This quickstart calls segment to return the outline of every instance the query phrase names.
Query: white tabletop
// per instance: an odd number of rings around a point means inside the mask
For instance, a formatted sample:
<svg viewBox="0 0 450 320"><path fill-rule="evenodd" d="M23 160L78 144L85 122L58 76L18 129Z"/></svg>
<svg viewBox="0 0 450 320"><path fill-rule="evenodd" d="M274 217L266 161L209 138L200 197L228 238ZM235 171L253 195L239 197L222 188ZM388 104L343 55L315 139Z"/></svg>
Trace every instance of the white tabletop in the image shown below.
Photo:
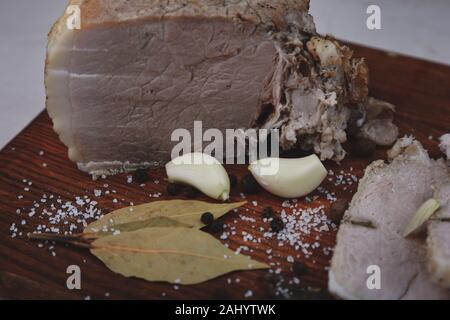
<svg viewBox="0 0 450 320"><path fill-rule="evenodd" d="M380 0L376 1L362 0L311 0L311 11L315 18L320 33L331 33L340 38L369 46L382 48L439 62L450 64L450 20L447 16L450 12L450 1L446 0ZM45 54L46 36L52 24L63 11L67 0L0 0L0 148L24 128L44 107L45 98L43 80L43 74ZM366 26L366 10L369 4L378 4L382 11L382 30L369 31Z"/></svg>

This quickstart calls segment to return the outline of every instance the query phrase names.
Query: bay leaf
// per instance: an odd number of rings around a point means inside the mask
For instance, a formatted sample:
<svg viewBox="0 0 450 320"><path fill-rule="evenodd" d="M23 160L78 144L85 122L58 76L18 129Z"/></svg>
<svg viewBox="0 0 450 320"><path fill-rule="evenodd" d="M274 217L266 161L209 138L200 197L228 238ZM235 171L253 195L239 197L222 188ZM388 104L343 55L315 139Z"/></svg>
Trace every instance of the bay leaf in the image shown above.
<svg viewBox="0 0 450 320"><path fill-rule="evenodd" d="M144 227L155 226L175 226L179 223L188 227L197 228L201 228L205 226L201 221L202 214L206 212L211 212L216 220L228 212L242 206L247 202L218 204L192 200L169 200L167 201L158 201L131 207L121 208L106 215L100 219L88 225L85 229L85 233L91 232L95 233L112 229L116 230L131 231L137 230ZM166 225L170 224L169 220L161 220L161 216L173 221L172 225Z"/></svg>
<svg viewBox="0 0 450 320"><path fill-rule="evenodd" d="M190 228L190 226L169 218L167 217L162 217L156 216L158 217L153 217L146 220L134 221L127 223L118 224L111 227L106 228L102 228L95 236L104 236L111 235L118 231L123 232L127 232L134 231L145 228L162 227L181 227Z"/></svg>
<svg viewBox="0 0 450 320"><path fill-rule="evenodd" d="M102 237L94 241L91 245L91 253L98 257L110 270L127 277L136 277L151 281L159 281L185 285L198 284L231 272L239 270L247 270L266 269L269 265L252 260L248 257L238 254L225 247L221 242L210 235L197 229L191 228L164 228L157 227L142 229L113 236Z"/></svg>

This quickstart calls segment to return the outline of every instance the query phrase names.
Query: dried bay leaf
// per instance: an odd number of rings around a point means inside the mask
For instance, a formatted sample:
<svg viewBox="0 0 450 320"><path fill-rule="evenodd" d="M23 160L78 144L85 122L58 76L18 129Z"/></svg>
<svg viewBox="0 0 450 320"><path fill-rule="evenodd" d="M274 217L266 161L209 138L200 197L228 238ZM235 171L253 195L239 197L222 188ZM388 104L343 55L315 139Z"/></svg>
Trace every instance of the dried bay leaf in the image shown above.
<svg viewBox="0 0 450 320"><path fill-rule="evenodd" d="M182 223L172 219L165 217L153 217L146 220L136 221L120 224L115 225L104 230L103 229L96 233L96 236L102 236L111 235L118 231L123 232L127 232L134 231L145 228L162 227L167 227L165 228L174 227L179 227L190 228L191 226Z"/></svg>
<svg viewBox="0 0 450 320"><path fill-rule="evenodd" d="M109 269L124 276L141 278L150 281L160 281L185 285L201 283L233 271L244 270L266 269L269 265L252 260L248 257L241 255L237 255L212 236L199 230L191 228L165 228L155 227L142 229L117 235L98 238L91 245L91 252L106 264Z"/></svg>
<svg viewBox="0 0 450 320"><path fill-rule="evenodd" d="M131 207L123 208L115 211L88 225L85 229L85 233L93 232L94 233L104 231L108 234L111 229L123 231L132 231L147 227L152 227L185 226L195 228L201 228L205 226L201 221L202 214L206 212L211 212L216 220L228 212L242 206L247 202L217 204L192 200L170 200L168 201L158 201ZM160 219L162 217L167 219Z"/></svg>

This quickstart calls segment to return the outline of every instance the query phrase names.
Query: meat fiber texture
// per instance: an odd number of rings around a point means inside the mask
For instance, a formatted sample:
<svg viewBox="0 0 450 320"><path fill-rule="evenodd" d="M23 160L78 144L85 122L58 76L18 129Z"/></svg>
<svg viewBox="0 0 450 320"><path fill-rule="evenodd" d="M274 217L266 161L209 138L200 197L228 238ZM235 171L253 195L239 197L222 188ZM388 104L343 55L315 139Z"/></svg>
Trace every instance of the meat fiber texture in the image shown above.
<svg viewBox="0 0 450 320"><path fill-rule="evenodd" d="M441 185L449 175L448 169L443 160L432 160L419 142L409 138L403 138L397 142L390 154L394 158L390 164L379 161L374 162L367 168L338 232L336 245L329 274L329 290L338 297L350 299L450 299L450 291L433 282L427 266L427 245L425 239L418 237L402 237L405 227L422 204L433 196L433 187ZM368 266L379 266L381 273L381 289L368 289L367 280L371 274L367 272ZM448 241L445 246L448 253Z"/></svg>
<svg viewBox="0 0 450 320"><path fill-rule="evenodd" d="M357 111L361 132L381 145L392 144L397 136L396 128L392 123L392 108L387 112L380 112L380 104L368 99L368 70L363 59L353 59L351 50L331 38L317 35L312 17L308 14L309 0L256 1L223 0L171 1L145 0L72 0L69 5L78 5L81 13L81 29L70 30L66 25L69 14L62 15L49 34L46 68L47 109L53 121L55 130L68 148L69 158L77 163L80 169L95 175L116 173L146 167L163 165L170 159L171 151L176 143L170 140L173 129L186 129L193 133L194 121L203 121L203 129L272 128L280 129L282 149L302 148L315 151L324 159L342 160L347 154L341 145L348 139L345 131L352 112ZM374 119L365 116L384 114Z"/></svg>

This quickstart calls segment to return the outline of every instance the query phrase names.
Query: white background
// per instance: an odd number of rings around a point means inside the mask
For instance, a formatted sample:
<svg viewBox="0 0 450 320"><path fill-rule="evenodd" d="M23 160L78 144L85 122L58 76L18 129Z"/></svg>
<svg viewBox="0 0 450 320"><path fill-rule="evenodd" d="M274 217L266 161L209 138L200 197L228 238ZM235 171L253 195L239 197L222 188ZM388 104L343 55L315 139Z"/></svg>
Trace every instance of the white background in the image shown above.
<svg viewBox="0 0 450 320"><path fill-rule="evenodd" d="M311 0L311 11L314 16L319 32L332 34L342 39L443 63L450 64L450 0L329 0ZM43 72L45 55L46 37L51 25L63 11L67 0L0 0L0 149L30 122L44 107L45 98L43 82ZM366 9L371 4L380 5L382 12L382 31L369 31L366 27Z"/></svg>

